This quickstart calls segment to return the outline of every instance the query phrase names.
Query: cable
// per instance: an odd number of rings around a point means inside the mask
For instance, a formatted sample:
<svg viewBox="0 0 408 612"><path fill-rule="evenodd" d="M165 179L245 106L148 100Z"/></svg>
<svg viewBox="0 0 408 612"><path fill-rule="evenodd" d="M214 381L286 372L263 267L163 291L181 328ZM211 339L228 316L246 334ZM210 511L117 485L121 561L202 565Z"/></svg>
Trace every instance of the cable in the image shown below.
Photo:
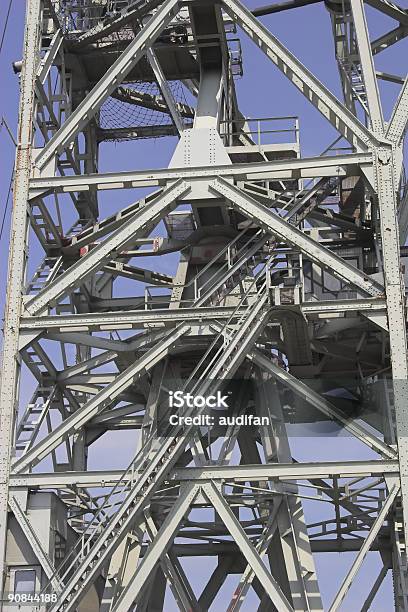
<svg viewBox="0 0 408 612"><path fill-rule="evenodd" d="M0 229L0 241L3 233L4 226L10 198L12 188L13 180L15 165L13 164L8 191L6 202L3 214L2 221ZM6 128L7 132L15 147L17 147L17 144L12 132L4 116L0 120L0 133L3 126ZM1 46L0 49L1 51Z"/></svg>
<svg viewBox="0 0 408 612"><path fill-rule="evenodd" d="M14 171L14 164L13 167L11 174L8 191L6 202L3 214L2 221L0 229L0 242L2 237L7 212L11 193L13 181Z"/></svg>
<svg viewBox="0 0 408 612"><path fill-rule="evenodd" d="M9 3L6 16L5 22L1 38L0 47L0 55L2 50L6 32L9 18L12 4L13 0L10 0Z"/></svg>
<svg viewBox="0 0 408 612"><path fill-rule="evenodd" d="M0 125L0 133L3 126L3 124L14 146L17 147L17 143L15 138L7 121L4 116L1 118Z"/></svg>

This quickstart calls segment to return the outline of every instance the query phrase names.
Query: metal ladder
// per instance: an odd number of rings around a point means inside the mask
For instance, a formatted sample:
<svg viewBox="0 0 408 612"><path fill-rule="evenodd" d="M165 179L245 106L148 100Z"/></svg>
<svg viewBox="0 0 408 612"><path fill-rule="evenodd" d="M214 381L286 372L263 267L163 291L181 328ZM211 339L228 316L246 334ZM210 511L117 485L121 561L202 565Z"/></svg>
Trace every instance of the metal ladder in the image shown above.
<svg viewBox="0 0 408 612"><path fill-rule="evenodd" d="M33 230L45 250L52 248L57 248L61 246L62 229L60 225L55 223L50 213L42 200L38 200L32 204L29 215Z"/></svg>
<svg viewBox="0 0 408 612"><path fill-rule="evenodd" d="M38 342L34 342L22 352L22 358L29 369L38 382L37 386L18 424L16 432L16 449L20 451L19 458L24 455L31 449L41 427L45 420L49 433L53 427L50 414L52 408L56 408L65 416L73 409L78 409L80 404L78 395L70 392L61 395L56 381L57 371L44 349ZM67 456L70 456L69 440L65 440ZM52 460L56 464L55 453Z"/></svg>
<svg viewBox="0 0 408 612"><path fill-rule="evenodd" d="M46 386L39 384L35 390L27 406L23 416L18 425L16 435L16 443L15 447L20 456L24 456L32 446L49 411L58 391L56 385Z"/></svg>
<svg viewBox="0 0 408 612"><path fill-rule="evenodd" d="M366 114L368 114L367 99L366 89L362 75L362 70L360 66L348 59L344 60L338 58L338 61L348 80L352 91L354 99L360 103Z"/></svg>
<svg viewBox="0 0 408 612"><path fill-rule="evenodd" d="M71 249L76 250L80 247L89 245L102 235L113 231L123 224L130 218L142 207L158 196L161 190L152 193L131 204L127 207L116 213L96 223L89 222L88 220L79 218L75 224L70 229L67 233L65 246L65 250Z"/></svg>
<svg viewBox="0 0 408 612"><path fill-rule="evenodd" d="M144 511L185 448L187 442L195 430L194 426L183 427L176 426L169 430L169 436L157 438L151 436L114 488L58 572L58 579L62 582L66 581L65 586L59 594L59 602L50 608L50 612L65 611L73 611L82 597L83 592L87 589L123 539L138 515ZM189 392L203 394L217 390L225 379L229 378L236 370L266 323L268 315L269 289L269 267L265 264L265 277L260 284L255 304L247 306L238 323L231 328L231 320L227 321L202 359L186 383ZM221 344L209 362L206 357L221 340ZM186 408L186 417L195 410L198 415L203 409ZM260 272L254 279L255 287L260 279ZM101 512L108 512L108 519L104 516L100 518ZM199 377L197 382L193 382L195 376Z"/></svg>
<svg viewBox="0 0 408 612"><path fill-rule="evenodd" d="M63 272L62 260L61 256L56 257L46 256L44 258L38 267L27 287L26 292L27 295L35 295L41 291L45 286L48 283L52 281Z"/></svg>

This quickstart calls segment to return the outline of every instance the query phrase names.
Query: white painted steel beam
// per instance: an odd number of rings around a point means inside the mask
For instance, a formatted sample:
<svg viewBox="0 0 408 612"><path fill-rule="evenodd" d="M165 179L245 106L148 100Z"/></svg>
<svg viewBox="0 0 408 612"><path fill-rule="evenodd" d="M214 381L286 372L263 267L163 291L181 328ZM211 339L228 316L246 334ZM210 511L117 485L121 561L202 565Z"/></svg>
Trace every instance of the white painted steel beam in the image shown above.
<svg viewBox="0 0 408 612"><path fill-rule="evenodd" d="M245 532L239 521L216 486L212 484L203 485L203 492L210 502L225 525L240 549L244 557L249 564L271 600L279 611L293 612L293 608L288 601L277 582L266 568L259 554L254 547Z"/></svg>
<svg viewBox="0 0 408 612"><path fill-rule="evenodd" d="M40 43L41 15L41 0L32 0L27 5L24 44L24 54L20 87L19 127L14 178L13 200L7 281L7 291L4 318L4 329L3 354L1 368L0 401L0 591L2 591L5 574L5 558L7 538L8 500L8 483L19 394L20 362L18 357L19 343L19 329L21 310L21 296L26 277L27 254L26 243L29 219L27 206L29 183L32 161L34 104L34 85L38 67L37 56Z"/></svg>
<svg viewBox="0 0 408 612"><path fill-rule="evenodd" d="M407 76L402 87L389 122L386 134L387 138L397 146L401 144L408 125L408 76Z"/></svg>
<svg viewBox="0 0 408 612"><path fill-rule="evenodd" d="M398 471L398 461L394 459L386 460L354 461L340 461L289 463L276 463L252 465L219 465L200 467L176 468L171 475L172 479L178 481L186 481L227 480L231 482L263 481L272 479L293 480L304 480L312 478L330 479L334 476L341 478L369 478L381 475L396 475ZM114 486L124 473L120 470L91 471L84 472L34 473L11 474L10 485L14 488L62 488L74 485L81 488L105 486L106 487Z"/></svg>
<svg viewBox="0 0 408 612"><path fill-rule="evenodd" d="M147 49L146 54L147 58L157 80L160 90L167 105L172 119L176 127L179 134L184 130L184 125L183 120L178 109L172 93L159 62L155 52L151 47Z"/></svg>
<svg viewBox="0 0 408 612"><path fill-rule="evenodd" d="M345 176L348 168L351 173L359 172L358 167L363 166L371 167L373 158L371 151L352 153L344 155L326 156L246 163L176 168L129 171L113 173L103 173L56 177L50 176L39 178L35 177L30 180L31 197L34 198L45 193L68 193L78 191L117 189L131 189L139 187L156 186L164 186L169 182L177 180L181 177L186 181L190 179L200 180L206 178L213 179L217 177L232 178L240 181L276 179L283 180L329 176Z"/></svg>
<svg viewBox="0 0 408 612"><path fill-rule="evenodd" d="M141 589L150 575L153 569L171 543L172 539L176 533L180 523L190 507L200 488L193 484L187 484L181 493L179 498L175 505L170 511L153 542L149 546L146 554L127 585L114 604L112 608L112 612L121 612L131 609L134 602L139 594Z"/></svg>
<svg viewBox="0 0 408 612"><path fill-rule="evenodd" d="M355 29L355 33L357 41L367 100L371 124L371 128L374 134L380 139L384 136L383 113L371 48L363 0L351 0L351 6Z"/></svg>
<svg viewBox="0 0 408 612"><path fill-rule="evenodd" d="M122 311L67 315L52 315L25 317L21 318L21 330L26 331L48 331L48 336L52 337L53 333L65 333L67 341L80 342L78 334L74 337L69 334L92 331L108 331L118 329L133 329L163 327L183 321L208 323L215 318L223 320L232 317L236 319L242 315L243 309L222 306L214 308L203 306L199 308L186 307L172 310L166 309ZM271 319L280 318L288 311L301 312L306 316L322 316L346 312L350 314L385 314L385 298L367 298L365 299L336 300L317 302L304 302L298 306L284 305L271 308ZM103 348L111 346L112 341L95 337L88 341Z"/></svg>

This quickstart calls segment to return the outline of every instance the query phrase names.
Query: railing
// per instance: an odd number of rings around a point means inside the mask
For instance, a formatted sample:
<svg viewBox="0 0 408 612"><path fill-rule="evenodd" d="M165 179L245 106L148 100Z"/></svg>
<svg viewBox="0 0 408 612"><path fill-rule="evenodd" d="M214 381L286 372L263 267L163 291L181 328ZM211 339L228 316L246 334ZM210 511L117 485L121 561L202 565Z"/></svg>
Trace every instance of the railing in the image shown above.
<svg viewBox="0 0 408 612"><path fill-rule="evenodd" d="M259 230L253 235L249 236L245 243L237 249L236 245L247 233L250 228L246 228L230 242L226 245L187 283L183 285L178 285L177 288L183 291L192 287L194 288L194 297L188 300L176 300L180 306L192 306L194 302L205 296L209 297L212 291L223 279L228 280L228 272L241 261L242 266L253 256L250 254L266 241L263 230ZM169 299L161 301L154 298L153 292L158 291L163 291L163 288L151 285L146 285L144 292L144 309L149 310L152 306L157 307L160 303L166 306L169 304ZM223 262L213 275L201 283L199 281L214 265ZM167 294L170 299L170 292Z"/></svg>
<svg viewBox="0 0 408 612"><path fill-rule="evenodd" d="M254 145L260 147L269 144L276 144L293 143L300 147L299 132L299 118L296 116L279 116L281 117L248 118L220 121L220 134L225 146L232 146L238 137L246 137ZM279 123L284 125L279 128Z"/></svg>

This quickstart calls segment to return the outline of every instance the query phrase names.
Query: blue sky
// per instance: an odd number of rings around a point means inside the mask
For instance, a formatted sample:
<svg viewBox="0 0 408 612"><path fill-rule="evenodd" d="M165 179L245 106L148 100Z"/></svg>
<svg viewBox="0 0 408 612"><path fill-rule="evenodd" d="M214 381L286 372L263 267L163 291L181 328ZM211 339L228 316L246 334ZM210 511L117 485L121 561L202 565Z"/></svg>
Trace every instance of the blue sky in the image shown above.
<svg viewBox="0 0 408 612"><path fill-rule="evenodd" d="M335 138L336 133L314 108L309 104L253 44L240 32L244 61L244 77L236 81L240 111L250 117L267 117L285 115L298 115L300 120L302 155L317 155ZM302 60L305 65L335 93L340 96L339 80L334 58L330 18L322 3L261 19L283 43ZM16 131L18 104L18 77L13 72L11 63L21 58L25 2L21 0L14 0L0 61L0 71L2 79L2 94L0 100L0 116L5 117L15 135ZM101 148L100 171L128 170L139 168L166 167L177 142L175 137L148 142L104 143ZM341 560L336 553L324 557L317 555L317 563L326 602L334 595L335 586L352 560L350 555L344 555ZM0 134L0 219L3 213L14 156L14 148L4 127ZM378 70L406 76L407 41L403 41L374 58ZM369 573L378 563L378 554L363 568L357 583L353 587L347 604L357 610L367 592ZM3 310L6 282L10 210L9 204L3 236L0 246L0 309ZM133 197L128 192L118 193L101 195L101 214L104 216L130 203ZM396 25L394 21L368 7L367 13L371 37L375 38ZM399 90L399 85L380 82L385 119L389 117ZM389 584L372 609L376 612L384 612L391 608ZM328 457L333 440L320 440L318 448L323 459ZM108 456L107 439L103 438L104 454L95 449L95 467L103 468L101 461L103 456ZM0 28L3 27L8 1L4 0L0 3ZM348 452L357 456L361 449L348 440ZM39 259L40 251L33 246L33 261ZM253 7L267 3L251 1L246 5ZM408 0L401 0L400 5L408 9ZM115 436L111 435L112 451L115 447ZM170 600L165 610L173 610ZM107 467L113 468L111 461ZM336 580L331 579L337 573Z"/></svg>

